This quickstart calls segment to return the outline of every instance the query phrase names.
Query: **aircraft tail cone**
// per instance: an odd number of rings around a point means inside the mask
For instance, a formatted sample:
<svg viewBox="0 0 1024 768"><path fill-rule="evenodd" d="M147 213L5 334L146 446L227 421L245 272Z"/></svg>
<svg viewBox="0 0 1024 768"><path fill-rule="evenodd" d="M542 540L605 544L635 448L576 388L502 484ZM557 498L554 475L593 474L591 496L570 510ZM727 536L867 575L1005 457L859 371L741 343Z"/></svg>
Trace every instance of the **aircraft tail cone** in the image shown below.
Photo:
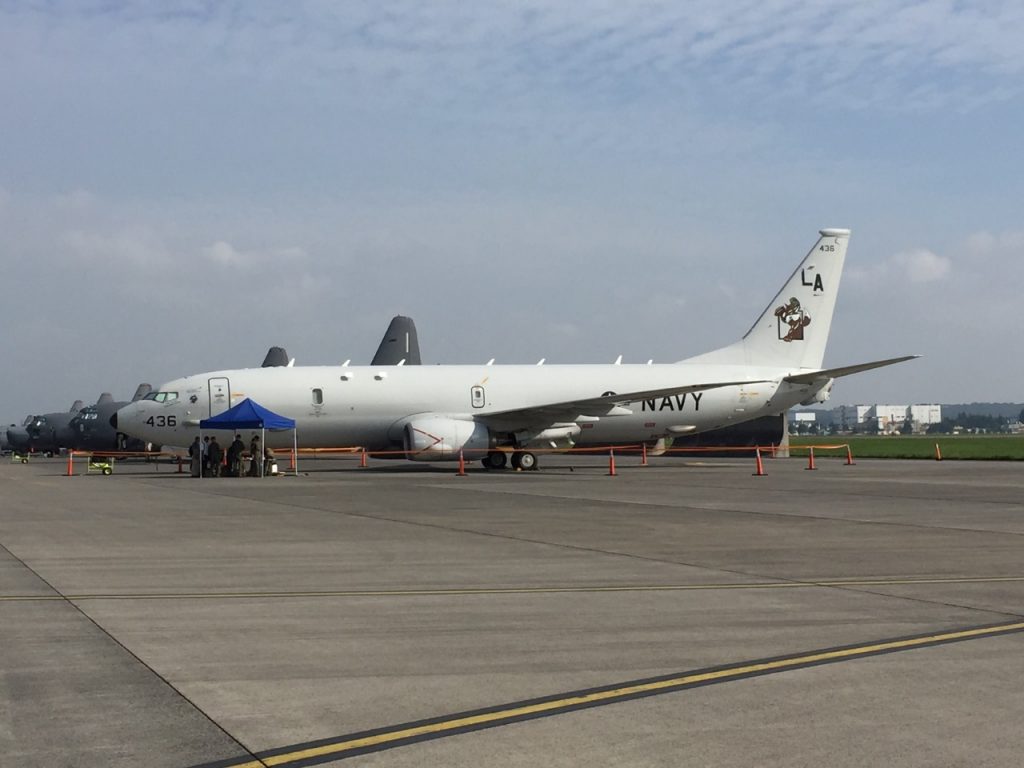
<svg viewBox="0 0 1024 768"><path fill-rule="evenodd" d="M812 445L809 449L808 466L804 469L809 470L816 470L817 468L815 464L814 449Z"/></svg>
<svg viewBox="0 0 1024 768"><path fill-rule="evenodd" d="M617 476L615 460L614 449L611 449L609 453L609 467L608 476Z"/></svg>
<svg viewBox="0 0 1024 768"><path fill-rule="evenodd" d="M762 457L761 452L759 447L755 447L756 466L756 470L753 476L765 476L766 474L764 469Z"/></svg>

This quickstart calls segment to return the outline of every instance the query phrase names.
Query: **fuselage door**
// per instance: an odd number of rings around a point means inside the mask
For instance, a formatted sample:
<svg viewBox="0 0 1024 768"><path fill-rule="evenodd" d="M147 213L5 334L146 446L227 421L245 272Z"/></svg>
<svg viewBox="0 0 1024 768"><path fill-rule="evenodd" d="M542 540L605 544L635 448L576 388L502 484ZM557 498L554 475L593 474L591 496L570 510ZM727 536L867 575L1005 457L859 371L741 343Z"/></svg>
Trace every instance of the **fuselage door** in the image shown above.
<svg viewBox="0 0 1024 768"><path fill-rule="evenodd" d="M485 391L483 386L476 385L471 388L471 403L473 408L482 408L485 404Z"/></svg>
<svg viewBox="0 0 1024 768"><path fill-rule="evenodd" d="M230 407L230 390L229 381L226 377L209 378L209 416L212 417L226 410Z"/></svg>

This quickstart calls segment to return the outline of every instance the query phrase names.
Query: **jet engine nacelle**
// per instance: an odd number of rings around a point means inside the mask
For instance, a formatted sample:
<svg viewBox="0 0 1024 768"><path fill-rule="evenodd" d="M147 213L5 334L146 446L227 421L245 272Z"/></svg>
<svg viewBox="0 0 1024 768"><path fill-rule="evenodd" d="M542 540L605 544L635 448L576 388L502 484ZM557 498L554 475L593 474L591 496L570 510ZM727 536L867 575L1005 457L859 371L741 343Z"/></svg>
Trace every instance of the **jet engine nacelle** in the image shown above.
<svg viewBox="0 0 1024 768"><path fill-rule="evenodd" d="M432 461L458 458L460 452L486 452L497 444L487 427L468 419L458 419L441 416L426 416L409 421L404 427L403 436L406 458L418 461Z"/></svg>

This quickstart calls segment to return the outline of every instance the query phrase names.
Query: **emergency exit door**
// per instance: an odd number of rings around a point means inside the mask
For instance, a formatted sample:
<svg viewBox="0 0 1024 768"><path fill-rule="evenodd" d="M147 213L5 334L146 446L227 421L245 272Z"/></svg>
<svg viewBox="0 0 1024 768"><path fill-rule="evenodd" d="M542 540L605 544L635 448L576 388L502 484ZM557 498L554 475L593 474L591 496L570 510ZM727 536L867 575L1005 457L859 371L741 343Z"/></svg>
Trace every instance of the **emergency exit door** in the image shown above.
<svg viewBox="0 0 1024 768"><path fill-rule="evenodd" d="M222 377L209 379L209 416L212 417L226 410L230 407L230 388L228 378Z"/></svg>

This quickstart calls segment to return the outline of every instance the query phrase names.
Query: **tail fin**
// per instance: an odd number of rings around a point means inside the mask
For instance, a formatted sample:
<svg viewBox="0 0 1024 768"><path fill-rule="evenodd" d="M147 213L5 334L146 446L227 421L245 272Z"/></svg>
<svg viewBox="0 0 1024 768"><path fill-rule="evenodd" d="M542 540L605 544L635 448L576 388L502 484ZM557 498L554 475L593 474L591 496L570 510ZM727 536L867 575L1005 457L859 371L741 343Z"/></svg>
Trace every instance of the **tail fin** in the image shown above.
<svg viewBox="0 0 1024 768"><path fill-rule="evenodd" d="M142 399L152 391L152 386L147 383L140 383L137 388L136 392L132 398L131 402L135 402Z"/></svg>
<svg viewBox="0 0 1024 768"><path fill-rule="evenodd" d="M822 365L850 234L849 229L822 229L818 240L763 313L739 342L684 361L728 364L775 365L793 368L818 369Z"/></svg>
<svg viewBox="0 0 1024 768"><path fill-rule="evenodd" d="M417 333L413 318L399 315L392 319L371 362L371 365L421 365L421 359Z"/></svg>
<svg viewBox="0 0 1024 768"><path fill-rule="evenodd" d="M269 348L261 367L265 368L270 367L287 367L289 363L289 359L285 349L278 346L273 346Z"/></svg>

